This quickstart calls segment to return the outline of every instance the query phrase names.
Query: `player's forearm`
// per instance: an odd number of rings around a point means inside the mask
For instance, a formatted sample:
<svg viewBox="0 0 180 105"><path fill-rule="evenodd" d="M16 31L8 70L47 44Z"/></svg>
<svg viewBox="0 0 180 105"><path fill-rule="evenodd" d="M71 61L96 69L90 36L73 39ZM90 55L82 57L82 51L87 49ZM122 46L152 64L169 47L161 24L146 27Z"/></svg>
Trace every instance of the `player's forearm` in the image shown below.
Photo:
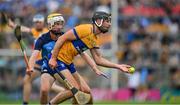
<svg viewBox="0 0 180 105"><path fill-rule="evenodd" d="M35 63L37 59L38 55L37 52L33 52L29 60L29 69L32 70L34 69Z"/></svg>
<svg viewBox="0 0 180 105"><path fill-rule="evenodd" d="M91 49L90 51L97 65L104 66L102 67L114 68L118 68L118 64L113 63L104 58L103 57L100 52L99 49Z"/></svg>
<svg viewBox="0 0 180 105"><path fill-rule="evenodd" d="M110 68L118 68L118 64L110 62L110 61L104 58L101 57L99 58L96 60L95 60L97 65Z"/></svg>
<svg viewBox="0 0 180 105"><path fill-rule="evenodd" d="M15 23L10 19L8 21L8 26L12 28L13 29L18 25ZM23 32L27 32L27 33L31 32L31 29L25 26L21 26L21 31Z"/></svg>
<svg viewBox="0 0 180 105"><path fill-rule="evenodd" d="M21 31L24 32L30 33L31 32L31 28L25 26L21 26Z"/></svg>
<svg viewBox="0 0 180 105"><path fill-rule="evenodd" d="M33 70L35 64L36 58L33 56L31 56L29 60L29 69L32 70Z"/></svg>
<svg viewBox="0 0 180 105"><path fill-rule="evenodd" d="M86 53L81 54L82 57L86 62L92 69L95 73L98 69L96 63L95 63L93 59L92 61L92 58Z"/></svg>

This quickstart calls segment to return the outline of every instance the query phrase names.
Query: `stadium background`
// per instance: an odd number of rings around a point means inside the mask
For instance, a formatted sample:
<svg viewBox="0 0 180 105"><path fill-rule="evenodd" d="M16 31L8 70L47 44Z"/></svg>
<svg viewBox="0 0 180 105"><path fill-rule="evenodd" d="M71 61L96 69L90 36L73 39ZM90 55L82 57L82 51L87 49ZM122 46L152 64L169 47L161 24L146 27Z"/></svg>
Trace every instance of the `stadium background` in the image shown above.
<svg viewBox="0 0 180 105"><path fill-rule="evenodd" d="M116 4L117 6L117 12L113 11L116 20L113 20L117 27L112 27L112 31L105 35L101 35L102 52L105 57L113 61L120 63L126 63L132 65L136 68L136 73L129 75L119 72L114 72L115 70L109 70L106 68L100 68L112 77L111 79L104 79L106 78L96 76L92 71L80 57L76 57L75 62L77 69L83 76L91 87L95 101L100 103L109 101L109 103L180 103L180 48L180 35L179 31L180 25L180 0L0 0L0 11L5 13L14 21L23 25L33 27L32 18L35 14L40 13L46 16L50 13L55 12L59 12L63 14L66 21L65 31L77 25L83 23L91 23L91 18L94 11L99 10L110 12ZM22 82L25 70L25 64L17 41L13 35L13 30L3 23L5 23L0 15L1 20L0 31L0 104L9 103L21 103L22 97ZM39 93L39 79L33 82L33 89L32 98L33 102L38 103ZM22 34L27 46L28 55L30 55L33 41L32 36L26 33ZM118 35L112 35L114 31Z"/></svg>

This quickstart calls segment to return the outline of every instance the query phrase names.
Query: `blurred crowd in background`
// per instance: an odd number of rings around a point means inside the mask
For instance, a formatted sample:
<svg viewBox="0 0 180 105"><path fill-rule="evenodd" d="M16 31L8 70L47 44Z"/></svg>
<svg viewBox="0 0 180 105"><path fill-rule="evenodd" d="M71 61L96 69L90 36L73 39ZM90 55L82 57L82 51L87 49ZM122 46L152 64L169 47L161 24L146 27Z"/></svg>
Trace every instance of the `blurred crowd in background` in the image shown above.
<svg viewBox="0 0 180 105"><path fill-rule="evenodd" d="M170 96L180 96L180 30L180 0L117 0L118 2L118 39L118 48L116 54L119 63L126 63L132 65L136 68L136 73L129 75L119 72L119 94L115 93L116 99L121 99L121 89L129 92L123 94L130 94L130 96L126 99L147 100L148 96L148 90L155 90L153 97L156 95L155 99L159 100L163 98L167 101ZM94 11L102 10L107 12L111 12L111 0L0 0L0 11L5 13L16 23L22 24L29 27L33 27L32 19L34 15L40 13L46 16L50 13L55 12L61 13L65 17L66 23L64 31L66 31L81 23L91 23L91 18ZM25 65L22 57L12 56L2 56L3 54L0 57L0 91L11 92L18 91L21 95L22 85L22 81L25 70ZM75 62L78 70L84 77L97 94L97 89L107 89L106 92L110 87L110 80L106 80L101 77L97 77L84 62L78 57ZM19 48L18 44L13 34L13 30L6 25L0 25L0 49L15 49ZM106 37L101 42L103 43L102 48L106 51L110 51L111 47L111 38L112 40L111 32L101 37ZM33 45L33 37L24 32L23 37L29 49L31 49ZM112 58L109 55L103 52L105 57ZM37 82L34 89L38 88L38 82ZM104 67L102 70L106 70Z"/></svg>

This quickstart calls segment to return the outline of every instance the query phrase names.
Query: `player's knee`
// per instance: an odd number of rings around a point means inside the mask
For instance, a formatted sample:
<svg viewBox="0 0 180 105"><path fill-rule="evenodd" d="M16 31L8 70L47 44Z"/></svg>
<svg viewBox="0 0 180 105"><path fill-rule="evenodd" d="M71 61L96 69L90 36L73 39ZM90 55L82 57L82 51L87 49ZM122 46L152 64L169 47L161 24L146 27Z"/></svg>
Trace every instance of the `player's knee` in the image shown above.
<svg viewBox="0 0 180 105"><path fill-rule="evenodd" d="M51 88L51 90L58 93L59 92L61 92L65 90L65 88L60 86L61 85L53 84Z"/></svg>
<svg viewBox="0 0 180 105"><path fill-rule="evenodd" d="M25 84L33 82L32 81L31 77L29 76L25 76L23 80L24 85Z"/></svg>

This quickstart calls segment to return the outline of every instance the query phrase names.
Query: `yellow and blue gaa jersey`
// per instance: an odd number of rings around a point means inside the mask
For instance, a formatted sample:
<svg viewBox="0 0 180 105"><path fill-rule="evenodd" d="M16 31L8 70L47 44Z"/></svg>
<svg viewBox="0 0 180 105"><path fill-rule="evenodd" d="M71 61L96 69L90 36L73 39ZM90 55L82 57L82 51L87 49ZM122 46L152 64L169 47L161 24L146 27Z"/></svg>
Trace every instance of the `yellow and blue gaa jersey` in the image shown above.
<svg viewBox="0 0 180 105"><path fill-rule="evenodd" d="M74 34L76 38L77 39L70 42L66 42L64 43L59 51L58 58L58 60L60 60L67 64L71 64L75 56L84 51L88 49L95 48L99 47L97 43L98 42L98 38L93 32L93 25L91 24L81 24L83 25L76 26L76 27L72 29Z"/></svg>
<svg viewBox="0 0 180 105"><path fill-rule="evenodd" d="M32 36L36 39L41 35L44 33L48 32L48 29L47 28L43 28L43 30L42 31L38 31L34 28L31 29Z"/></svg>

